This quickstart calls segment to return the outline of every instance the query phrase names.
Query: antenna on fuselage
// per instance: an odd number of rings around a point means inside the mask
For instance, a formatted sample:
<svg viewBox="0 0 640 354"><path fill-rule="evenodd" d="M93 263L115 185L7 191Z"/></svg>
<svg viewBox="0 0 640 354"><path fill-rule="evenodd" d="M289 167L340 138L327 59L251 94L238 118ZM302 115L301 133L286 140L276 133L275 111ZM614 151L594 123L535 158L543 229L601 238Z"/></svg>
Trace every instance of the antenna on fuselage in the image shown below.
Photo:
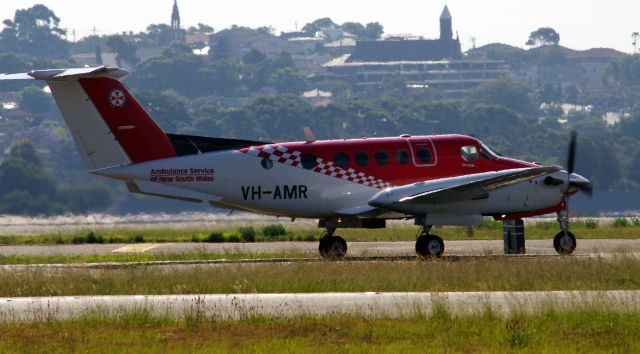
<svg viewBox="0 0 640 354"><path fill-rule="evenodd" d="M314 135L312 131L309 127L303 127L303 130L305 138L306 143L312 143L316 141L317 140Z"/></svg>

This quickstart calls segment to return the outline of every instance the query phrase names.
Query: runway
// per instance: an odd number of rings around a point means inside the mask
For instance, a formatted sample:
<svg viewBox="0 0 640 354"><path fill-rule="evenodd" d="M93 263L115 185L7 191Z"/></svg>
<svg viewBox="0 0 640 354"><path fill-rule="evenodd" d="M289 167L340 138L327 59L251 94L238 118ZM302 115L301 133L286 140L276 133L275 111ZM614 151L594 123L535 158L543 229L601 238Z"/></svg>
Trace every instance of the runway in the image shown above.
<svg viewBox="0 0 640 354"><path fill-rule="evenodd" d="M549 292L454 292L432 293L321 293L299 294L243 294L219 295L108 296L0 298L0 322L38 322L56 320L68 320L91 314L114 318L143 310L176 319L194 318L214 320L239 320L253 316L263 316L271 318L284 318L307 315L313 316L358 315L369 317L389 317L393 318L418 315L430 315L435 311L445 309L452 315L461 315L482 313L490 309L495 313L504 314L554 309L611 309L623 312L640 311L640 291L553 291Z"/></svg>
<svg viewBox="0 0 640 354"><path fill-rule="evenodd" d="M8 256L13 255L51 255L58 256L101 255L135 253L175 253L179 254L192 253L246 253L250 254L284 252L307 254L312 257L316 257L318 252L318 242L266 242L264 243L206 243L110 244L56 245L8 246L0 246L0 255ZM403 241L395 242L348 242L348 257L404 257L415 256L415 242ZM574 255L585 255L623 253L640 253L640 239L579 239ZM481 240L449 241L445 240L445 256L474 256L497 255L503 254L503 240ZM557 255L552 240L526 240L527 255Z"/></svg>

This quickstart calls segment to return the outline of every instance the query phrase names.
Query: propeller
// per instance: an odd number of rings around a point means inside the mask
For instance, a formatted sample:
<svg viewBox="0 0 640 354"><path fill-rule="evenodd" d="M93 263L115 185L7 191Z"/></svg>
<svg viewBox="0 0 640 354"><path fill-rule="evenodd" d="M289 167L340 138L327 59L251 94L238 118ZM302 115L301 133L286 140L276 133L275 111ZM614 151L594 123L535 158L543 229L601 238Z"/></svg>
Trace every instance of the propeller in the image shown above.
<svg viewBox="0 0 640 354"><path fill-rule="evenodd" d="M586 194L591 198L593 194L593 188L591 182L578 174L574 173L577 139L577 135L576 131L572 131L569 146L568 156L567 163L567 169L569 184L567 188L567 192L572 187Z"/></svg>

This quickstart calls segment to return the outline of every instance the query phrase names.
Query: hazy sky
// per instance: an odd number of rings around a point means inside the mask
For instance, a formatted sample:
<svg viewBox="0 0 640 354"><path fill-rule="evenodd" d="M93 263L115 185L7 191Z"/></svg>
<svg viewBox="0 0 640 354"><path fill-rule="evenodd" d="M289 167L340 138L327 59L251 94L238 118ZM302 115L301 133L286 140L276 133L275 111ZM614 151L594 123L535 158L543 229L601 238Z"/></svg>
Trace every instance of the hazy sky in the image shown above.
<svg viewBox="0 0 640 354"><path fill-rule="evenodd" d="M454 31L458 30L464 50L471 47L471 37L475 37L478 46L494 42L500 42L523 47L530 32L540 27L553 27L560 33L562 45L577 49L585 49L593 47L610 47L626 52L633 52L631 36L632 32L640 32L640 0L447 0L452 15ZM214 1L178 0L183 28L202 22L211 25L217 31L235 24L253 27L271 25L279 31L290 31L320 17L330 17L336 22L341 23L346 21L367 22L378 21L384 25L386 33L409 33L435 39L439 34L438 18L446 1L440 0L411 1L407 0L379 1L331 0L281 0L261 1L251 0ZM108 1L86 0L81 1L61 0L0 0L0 19L12 18L16 9L28 8L40 2L52 9L61 20L61 27L69 29L71 39L71 29L75 29L78 37L89 35L94 25L101 35L125 30L142 31L151 23L169 23L173 0L150 0Z"/></svg>

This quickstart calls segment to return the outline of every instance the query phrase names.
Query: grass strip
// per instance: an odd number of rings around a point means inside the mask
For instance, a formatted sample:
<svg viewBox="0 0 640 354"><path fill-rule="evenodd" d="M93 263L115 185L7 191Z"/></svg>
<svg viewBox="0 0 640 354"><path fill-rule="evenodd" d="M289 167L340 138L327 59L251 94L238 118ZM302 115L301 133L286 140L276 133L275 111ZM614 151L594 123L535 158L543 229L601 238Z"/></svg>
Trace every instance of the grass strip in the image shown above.
<svg viewBox="0 0 640 354"><path fill-rule="evenodd" d="M176 242L228 242L232 243L247 242L298 241L317 241L321 233L320 229L309 227L301 227L294 225L286 227L280 224L272 224L257 229L250 225L214 226L209 229L202 227L168 228L146 228L142 229L115 227L110 229L93 230L89 229L71 232L65 231L33 235L0 235L0 245L68 244L135 243L149 242L153 243ZM580 238L616 238L627 239L640 237L640 223L636 218L631 221L620 221L601 225L594 221L578 221L571 224L571 231ZM408 222L405 224L395 224L385 229L377 230L351 229L340 229L337 233L349 241L414 241L419 229ZM447 240L502 240L502 223L488 220L481 227L436 227L431 231ZM552 238L559 230L558 224L554 222L541 221L528 224L525 231L528 240Z"/></svg>
<svg viewBox="0 0 640 354"><path fill-rule="evenodd" d="M248 352L329 353L344 352L375 353L404 352L409 353L440 352L543 352L583 353L588 352L640 352L640 338L637 334L640 323L640 313L624 313L605 308L597 309L559 310L551 308L533 314L519 313L504 315L489 310L481 314L454 317L445 309L426 315L417 314L400 319L372 318L353 316L301 317L290 319L274 319L262 317L249 318L239 321L211 321L194 315L178 321L144 311L124 313L114 319L95 314L71 321L51 321L29 324L0 324L0 352L121 352L144 353L207 353Z"/></svg>
<svg viewBox="0 0 640 354"><path fill-rule="evenodd" d="M340 262L207 265L153 267L130 267L119 269L44 269L40 268L0 269L0 297L84 295L130 295L268 293L357 292L375 291L384 292L514 291L587 290L640 290L640 260L634 257L621 255L611 258L580 259L572 257L561 257L546 259L520 259L516 261L507 258L473 259L390 262Z"/></svg>
<svg viewBox="0 0 640 354"><path fill-rule="evenodd" d="M293 251L285 251L281 252L256 253L244 252L227 252L221 253L217 252L174 253L132 253L97 255L7 255L9 256L0 255L0 265L17 265L22 264L26 265L45 264L77 264L100 263L135 263L173 261L204 261L227 260L281 259L293 259L311 257L320 257L315 253L309 253Z"/></svg>

